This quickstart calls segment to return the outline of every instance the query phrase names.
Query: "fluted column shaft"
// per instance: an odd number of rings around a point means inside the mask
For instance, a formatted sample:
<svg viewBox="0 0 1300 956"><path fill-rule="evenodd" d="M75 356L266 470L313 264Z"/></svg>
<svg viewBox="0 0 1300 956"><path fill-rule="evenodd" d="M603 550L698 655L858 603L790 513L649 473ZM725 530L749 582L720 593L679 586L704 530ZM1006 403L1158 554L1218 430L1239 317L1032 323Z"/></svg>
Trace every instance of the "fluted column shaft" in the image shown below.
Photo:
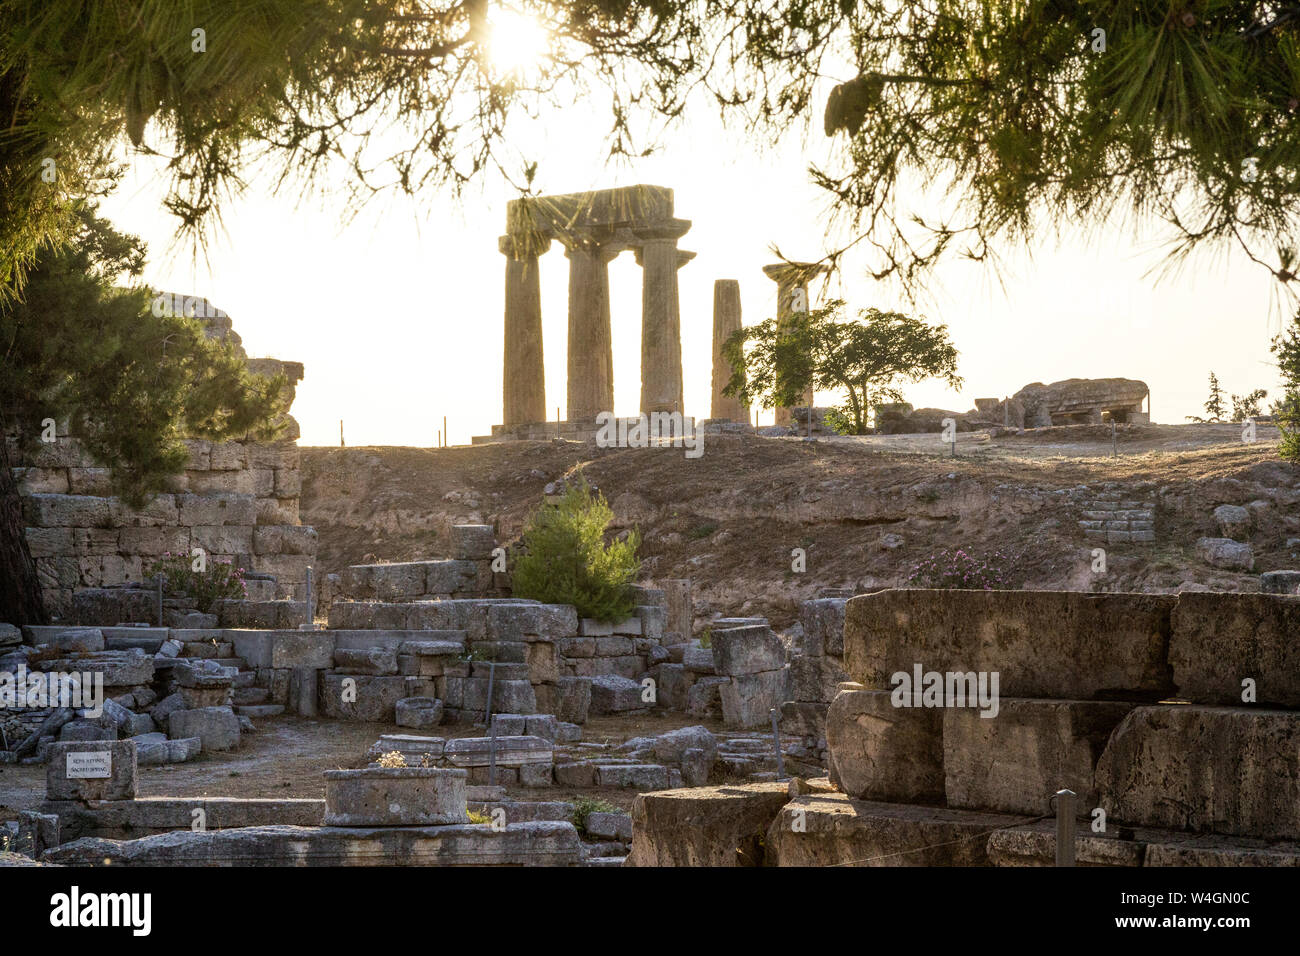
<svg viewBox="0 0 1300 956"><path fill-rule="evenodd" d="M604 246L586 240L573 242L565 249L569 261L567 418L572 421L593 420L600 411L613 411L613 365L608 273L608 263L619 251L618 247Z"/></svg>
<svg viewBox="0 0 1300 956"><path fill-rule="evenodd" d="M729 337L742 327L740 292L738 280L716 280L714 287L713 310L713 349L711 418L736 422L749 423L749 413L737 397L724 395L723 390L731 379L733 367L723 354L723 347Z"/></svg>
<svg viewBox="0 0 1300 956"><path fill-rule="evenodd" d="M510 425L545 421L545 382L539 268L538 256L549 248L549 240L525 242L507 236L501 238L499 245L506 259L503 360L503 425Z"/></svg>

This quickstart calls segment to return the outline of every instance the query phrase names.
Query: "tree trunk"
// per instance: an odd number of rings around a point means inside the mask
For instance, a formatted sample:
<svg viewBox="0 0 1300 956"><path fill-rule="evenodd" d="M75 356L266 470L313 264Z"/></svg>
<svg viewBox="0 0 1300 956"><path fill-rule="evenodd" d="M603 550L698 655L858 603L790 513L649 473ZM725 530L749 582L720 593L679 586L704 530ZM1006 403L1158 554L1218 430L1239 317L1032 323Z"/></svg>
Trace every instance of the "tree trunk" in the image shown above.
<svg viewBox="0 0 1300 956"><path fill-rule="evenodd" d="M18 626L48 624L49 620L43 603L36 566L25 538L21 501L12 470L6 441L0 431L0 622L10 623Z"/></svg>

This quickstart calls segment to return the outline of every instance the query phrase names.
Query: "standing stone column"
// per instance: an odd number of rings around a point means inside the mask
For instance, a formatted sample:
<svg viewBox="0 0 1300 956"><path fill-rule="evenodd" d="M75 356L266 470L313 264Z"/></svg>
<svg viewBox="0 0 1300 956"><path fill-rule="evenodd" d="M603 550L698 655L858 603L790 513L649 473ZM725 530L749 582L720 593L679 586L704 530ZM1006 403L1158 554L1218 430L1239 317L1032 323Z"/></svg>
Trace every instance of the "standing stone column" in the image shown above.
<svg viewBox="0 0 1300 956"><path fill-rule="evenodd" d="M499 249L507 258L505 288L503 395L503 424L507 426L546 421L543 345L539 269L538 257L550 247L550 239L503 236L499 241Z"/></svg>
<svg viewBox="0 0 1300 956"><path fill-rule="evenodd" d="M677 270L696 255L677 249L677 240L689 230L690 222L682 220L672 220L662 224L635 229L634 233L642 242L636 253L636 260L643 268L641 381L641 409L643 413L684 411L679 292Z"/></svg>
<svg viewBox="0 0 1300 956"><path fill-rule="evenodd" d="M722 394L732 375L734 370L723 354L723 345L730 336L742 327L740 293L738 280L716 280L714 287L713 310L713 341L712 396L710 418L748 424L750 420L748 409L743 407L739 398Z"/></svg>
<svg viewBox="0 0 1300 956"><path fill-rule="evenodd" d="M827 266L815 263L793 263L783 262L762 267L764 274L777 283L777 314L778 324L796 311L806 311L811 309L808 285L812 278L830 270ZM791 425L794 420L791 409L780 407L775 410L777 425ZM804 392L803 402L811 411L814 401L814 390L810 388Z"/></svg>
<svg viewBox="0 0 1300 956"><path fill-rule="evenodd" d="M588 239L578 239L567 244L565 253L570 262L568 294L568 344L567 418L571 421L593 421L598 413L613 410L613 367L608 275L608 264L622 248L613 244L602 245Z"/></svg>

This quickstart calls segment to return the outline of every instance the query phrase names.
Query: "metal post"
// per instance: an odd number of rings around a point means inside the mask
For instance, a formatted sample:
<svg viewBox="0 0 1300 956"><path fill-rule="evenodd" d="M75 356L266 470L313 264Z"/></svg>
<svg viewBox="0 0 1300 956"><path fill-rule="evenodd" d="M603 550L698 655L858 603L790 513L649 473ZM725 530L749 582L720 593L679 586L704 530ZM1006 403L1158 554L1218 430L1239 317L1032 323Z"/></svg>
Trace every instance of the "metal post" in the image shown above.
<svg viewBox="0 0 1300 956"><path fill-rule="evenodd" d="M770 714L773 738L773 743L777 764L777 779L780 780L786 777L780 740L778 724L779 718L777 708L770 708Z"/></svg>
<svg viewBox="0 0 1300 956"><path fill-rule="evenodd" d="M1118 457L1117 440L1117 426L1115 421L1113 418L1111 422L1112 426L1112 435L1113 457Z"/></svg>
<svg viewBox="0 0 1300 956"><path fill-rule="evenodd" d="M157 576L157 607L158 627L164 627L164 598L163 594L164 586L164 575L160 572Z"/></svg>
<svg viewBox="0 0 1300 956"><path fill-rule="evenodd" d="M447 418L444 414L443 419L442 438L444 447L449 447L449 435L447 429Z"/></svg>
<svg viewBox="0 0 1300 956"><path fill-rule="evenodd" d="M487 694L485 714L485 725L491 727L492 703L493 688L494 680L495 662L489 662L489 681L487 690Z"/></svg>
<svg viewBox="0 0 1300 956"><path fill-rule="evenodd" d="M314 629L313 586L313 572L311 567L307 567L305 574L305 626L308 631Z"/></svg>
<svg viewBox="0 0 1300 956"><path fill-rule="evenodd" d="M489 722L489 738L490 742L489 757L489 786L495 786L496 782L496 730L495 725Z"/></svg>
<svg viewBox="0 0 1300 956"><path fill-rule="evenodd" d="M1072 790L1064 789L1055 793L1056 805L1056 867L1075 867L1075 811L1076 795Z"/></svg>

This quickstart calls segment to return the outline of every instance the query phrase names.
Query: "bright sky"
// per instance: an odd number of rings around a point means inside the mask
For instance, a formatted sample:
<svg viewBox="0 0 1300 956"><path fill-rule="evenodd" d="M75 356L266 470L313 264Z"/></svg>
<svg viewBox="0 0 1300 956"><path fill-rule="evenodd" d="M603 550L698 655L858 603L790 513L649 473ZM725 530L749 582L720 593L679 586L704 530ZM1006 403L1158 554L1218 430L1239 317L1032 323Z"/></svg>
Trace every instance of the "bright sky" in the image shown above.
<svg viewBox="0 0 1300 956"><path fill-rule="evenodd" d="M173 243L174 223L162 206L165 182L158 165L138 156L120 190L102 208L120 229L143 236L151 249L146 281L158 289L205 296L230 314L249 354L301 361L307 369L293 411L301 424L303 445L337 445L341 418L348 445L433 445L445 415L452 444L466 443L501 421L504 257L497 251L511 189L493 177L457 202L439 194L384 198L345 226L341 207L296 189L275 195L264 176L224 209L225 229L212 243L207 261L194 262L188 246ZM918 311L947 325L960 353L961 393L931 382L904 389L913 405L968 410L976 398L1008 396L1027 384L1076 377L1131 377L1150 384L1154 421L1175 423L1201 411L1211 368L1227 393L1265 388L1277 398L1280 382L1267 345L1280 328L1267 272L1236 255L1194 261L1178 275L1158 282L1145 274L1161 261L1158 233L1141 237L1115 227L1090 238L1009 255L1003 288L988 268L954 259L937 273L942 284ZM680 246L699 254L679 272L686 413L709 417L712 287L718 278L739 279L746 325L774 313L776 286L761 273L775 242L789 258L818 259L825 247L826 199L807 180L807 165L825 160L832 145L818 130L757 146L739 132L725 132L710 109L697 110L667 135L657 156L608 167L602 137L609 124L606 108L593 100L517 129L515 141L540 162L536 183L547 194L648 183L674 188L677 216L694 222ZM641 271L628 251L610 265L617 414L636 414L639 397ZM567 260L557 244L541 261L548 415L565 406ZM832 292L856 307L909 308L899 291L864 277L860 260L850 260ZM833 393L818 394L819 405L839 401ZM825 295L814 285L814 305Z"/></svg>

